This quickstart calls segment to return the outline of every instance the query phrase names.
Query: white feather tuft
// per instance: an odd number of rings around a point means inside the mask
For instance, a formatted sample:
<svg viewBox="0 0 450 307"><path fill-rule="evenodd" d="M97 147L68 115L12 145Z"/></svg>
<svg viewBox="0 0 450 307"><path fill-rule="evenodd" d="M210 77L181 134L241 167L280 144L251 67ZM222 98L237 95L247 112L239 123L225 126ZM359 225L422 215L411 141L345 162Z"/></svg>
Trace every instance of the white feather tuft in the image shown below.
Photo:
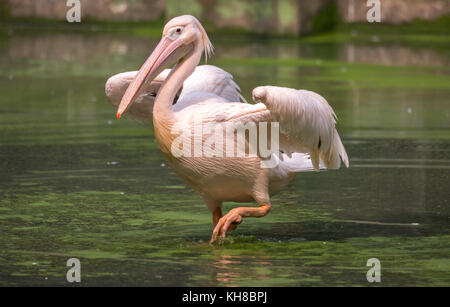
<svg viewBox="0 0 450 307"><path fill-rule="evenodd" d="M208 36L206 31L198 20L194 17L193 17L195 21L197 26L201 33L203 45L204 45L205 63L207 63L208 58L209 58L213 55L214 51L214 48Z"/></svg>

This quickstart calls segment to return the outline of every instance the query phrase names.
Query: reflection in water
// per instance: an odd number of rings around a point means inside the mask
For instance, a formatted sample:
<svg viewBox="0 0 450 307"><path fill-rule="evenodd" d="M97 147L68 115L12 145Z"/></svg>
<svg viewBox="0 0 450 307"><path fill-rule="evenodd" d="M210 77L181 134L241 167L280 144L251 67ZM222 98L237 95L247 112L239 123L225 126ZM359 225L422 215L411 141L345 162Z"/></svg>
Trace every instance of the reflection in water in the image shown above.
<svg viewBox="0 0 450 307"><path fill-rule="evenodd" d="M423 49L415 50L407 47L397 46L370 46L351 44L352 43L341 46L339 59L349 63L369 63L383 65L405 66L409 65L420 66L448 66L449 62L449 58L431 49Z"/></svg>
<svg viewBox="0 0 450 307"><path fill-rule="evenodd" d="M409 65L420 66L447 66L449 62L449 57L429 48L410 48L401 46L381 45L359 45L351 43L344 44L334 47L327 45L307 45L299 43L279 44L270 44L269 49L264 41L255 41L251 44L218 39L214 42L214 37L212 37L216 52L215 57L240 58L271 58L284 59L311 58L334 59L349 63L369 63L381 65L388 65L405 66ZM54 34L34 36L14 36L8 39L8 47L3 55L9 58L24 58L44 60L53 60L74 61L84 65L98 61L99 57L110 56L126 56L131 57L148 55L157 44L158 39L150 38L104 35L98 35L88 36L74 33L69 35L63 34ZM103 65L110 65L111 63L99 61Z"/></svg>
<svg viewBox="0 0 450 307"><path fill-rule="evenodd" d="M216 280L219 282L227 282L231 283L235 282L242 276L237 265L235 264L241 264L240 257L234 257L230 255L220 255L218 259L211 265L218 270L215 272L216 276Z"/></svg>
<svg viewBox="0 0 450 307"><path fill-rule="evenodd" d="M214 259L212 265L214 269L213 271L216 279L219 283L219 285L238 286L237 283L243 280L263 281L271 277L267 273L271 262L263 261L264 257L260 255L256 256L240 256L227 254L222 251L214 252Z"/></svg>
<svg viewBox="0 0 450 307"><path fill-rule="evenodd" d="M50 35L28 36L15 36L9 39L5 56L11 59L18 58L24 58L40 60L48 60L53 61L57 60L80 63L84 65L94 63L102 65L109 65L99 59L103 56L107 57L112 56L127 56L149 52L157 43L157 39L149 39L107 36L88 36L76 34L67 35L65 34L52 34Z"/></svg>

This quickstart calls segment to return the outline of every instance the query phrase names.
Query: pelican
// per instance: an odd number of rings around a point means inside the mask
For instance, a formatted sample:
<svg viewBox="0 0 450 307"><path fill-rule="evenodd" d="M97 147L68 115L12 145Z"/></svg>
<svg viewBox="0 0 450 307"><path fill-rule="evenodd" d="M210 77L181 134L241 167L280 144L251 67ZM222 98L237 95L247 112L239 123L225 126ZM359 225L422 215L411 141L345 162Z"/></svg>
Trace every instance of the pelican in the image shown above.
<svg viewBox="0 0 450 307"><path fill-rule="evenodd" d="M270 197L286 187L297 172L312 170L340 168L341 161L348 167L348 157L335 126L336 116L332 108L322 96L311 91L272 86L258 86L252 92L254 104L235 102L225 103L212 94L197 92L183 108L173 108L173 103L183 84L194 72L204 52L206 58L212 54L213 47L204 28L194 16L186 15L172 18L165 26L159 43L128 86L118 107L117 118L121 117L140 96L145 86L167 68L175 64L161 85L153 106L153 122L156 140L160 149L170 166L185 183L201 194L212 215L214 227L210 241L211 245L219 238L225 238L228 231L234 230L246 217L264 217L271 209ZM224 201L243 202L256 202L258 207L236 207L223 216L221 206ZM261 144L270 144L271 151L267 152ZM239 147L239 134L244 141L244 147ZM219 130L224 126L231 131ZM256 135L257 144L253 144ZM232 150L227 150L230 143ZM199 152L196 147L201 144ZM256 155L253 150L256 146Z"/></svg>
<svg viewBox="0 0 450 307"><path fill-rule="evenodd" d="M191 104L199 101L199 95L203 98L212 98L224 102L232 102L241 101L246 103L245 98L241 95L239 86L235 83L231 74L220 68L212 65L201 65L196 68L192 74L186 80L174 99L173 106L177 111ZM164 69L155 79L150 82L146 82L142 87L139 95L127 111L127 113L140 122L152 119L153 104L156 96L162 84L170 73L171 69ZM108 79L105 86L105 92L108 99L111 104L117 108L127 88L131 82L136 76L139 71L131 71L117 74Z"/></svg>

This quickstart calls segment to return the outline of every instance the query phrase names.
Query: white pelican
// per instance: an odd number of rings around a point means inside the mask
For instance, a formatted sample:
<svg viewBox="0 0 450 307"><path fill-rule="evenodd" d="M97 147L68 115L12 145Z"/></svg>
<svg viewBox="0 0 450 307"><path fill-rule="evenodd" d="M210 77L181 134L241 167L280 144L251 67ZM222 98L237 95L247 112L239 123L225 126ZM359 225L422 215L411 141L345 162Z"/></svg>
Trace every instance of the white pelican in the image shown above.
<svg viewBox="0 0 450 307"><path fill-rule="evenodd" d="M228 230L234 230L244 217L264 217L271 208L270 196L284 188L297 172L324 167L330 169L339 169L342 160L348 168L349 163L346 152L335 127L335 113L322 96L311 91L269 86L262 86L254 89L252 95L256 104L236 103L224 103L216 97L205 94L194 95L198 101L192 101L185 107L178 109L171 107L184 81L192 74L199 63L203 52L207 56L212 53L212 46L205 30L194 16L184 15L172 19L165 25L161 40L128 87L118 107L117 119L125 112L139 96L147 82L153 80L166 68L176 64L159 89L153 108L153 124L158 145L169 164L184 182L202 195L213 216L214 228L210 243L214 243L219 235L224 238ZM245 149L245 156L238 155L239 148L230 156L223 144L234 146L239 143L235 138L243 125L257 127L257 142L274 144L272 127L279 127L279 151L271 152L267 156L259 146L256 154L251 155L252 139L251 132L244 129ZM260 207L236 207L222 217L221 206L223 201L245 202L256 201ZM217 127L227 126L235 129L232 134L220 132L214 143L209 143L212 132L208 124ZM274 167L262 167L263 163L275 159L276 163ZM187 154L180 154L180 139L183 148L188 145ZM209 144L196 154L195 147L198 143L203 146ZM194 143L194 155L190 145ZM220 137L224 138L223 143L219 142Z"/></svg>

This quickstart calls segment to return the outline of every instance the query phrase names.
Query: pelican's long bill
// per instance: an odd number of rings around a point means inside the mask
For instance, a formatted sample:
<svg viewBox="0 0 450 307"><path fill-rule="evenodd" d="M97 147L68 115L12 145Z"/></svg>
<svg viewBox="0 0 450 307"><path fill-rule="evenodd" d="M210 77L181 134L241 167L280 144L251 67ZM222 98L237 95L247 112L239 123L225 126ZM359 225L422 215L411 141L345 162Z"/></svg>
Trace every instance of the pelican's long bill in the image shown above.
<svg viewBox="0 0 450 307"><path fill-rule="evenodd" d="M163 37L152 53L142 66L135 78L128 87L118 107L117 115L117 119L120 119L121 115L126 112L126 111L138 95L140 90L145 82L150 81L157 77L160 72L174 63L189 51L187 48L179 48L182 44L182 40L179 39L173 40L167 37Z"/></svg>

